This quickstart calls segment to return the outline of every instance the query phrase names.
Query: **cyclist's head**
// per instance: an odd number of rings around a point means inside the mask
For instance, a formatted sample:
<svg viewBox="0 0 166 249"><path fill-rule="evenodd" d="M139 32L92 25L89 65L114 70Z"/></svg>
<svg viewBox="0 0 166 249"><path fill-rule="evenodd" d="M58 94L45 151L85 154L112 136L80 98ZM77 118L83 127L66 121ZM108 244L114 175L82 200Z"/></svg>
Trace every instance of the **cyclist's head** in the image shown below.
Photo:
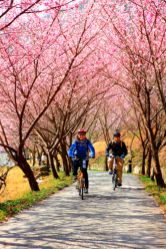
<svg viewBox="0 0 166 249"><path fill-rule="evenodd" d="M119 131L115 131L113 136L115 141L120 141L121 135Z"/></svg>
<svg viewBox="0 0 166 249"><path fill-rule="evenodd" d="M82 128L78 130L78 138L81 140L85 139L86 135L86 131Z"/></svg>

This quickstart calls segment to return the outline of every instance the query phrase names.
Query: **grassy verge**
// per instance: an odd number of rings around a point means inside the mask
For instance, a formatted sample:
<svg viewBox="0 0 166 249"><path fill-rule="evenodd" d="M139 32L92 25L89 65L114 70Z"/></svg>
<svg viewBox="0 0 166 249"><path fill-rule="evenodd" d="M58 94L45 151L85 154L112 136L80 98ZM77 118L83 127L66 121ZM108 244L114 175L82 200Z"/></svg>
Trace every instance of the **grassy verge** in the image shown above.
<svg viewBox="0 0 166 249"><path fill-rule="evenodd" d="M14 200L8 200L4 202L0 203L0 222L7 220L10 217L16 214L22 210L30 207L34 204L42 200L61 189L68 186L72 183L72 178L70 177L66 177L62 174L60 174L60 179L57 180L52 178L52 176L49 180L49 187L46 183L46 185L43 184L40 189L42 189L38 192L28 192L21 197Z"/></svg>
<svg viewBox="0 0 166 249"><path fill-rule="evenodd" d="M152 181L149 177L145 176L140 176L140 179L143 183L147 192L151 194L149 195L152 195L160 206L166 215L166 188L159 188L156 184L156 182Z"/></svg>

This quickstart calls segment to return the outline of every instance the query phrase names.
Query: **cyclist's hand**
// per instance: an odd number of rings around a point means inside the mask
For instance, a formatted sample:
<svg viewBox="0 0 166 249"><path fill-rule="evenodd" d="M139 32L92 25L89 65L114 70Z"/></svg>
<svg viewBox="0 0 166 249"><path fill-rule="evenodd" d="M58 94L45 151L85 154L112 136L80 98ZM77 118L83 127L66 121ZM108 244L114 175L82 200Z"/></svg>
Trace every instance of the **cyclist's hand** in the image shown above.
<svg viewBox="0 0 166 249"><path fill-rule="evenodd" d="M113 158L115 156L113 154L109 154L109 158Z"/></svg>
<svg viewBox="0 0 166 249"><path fill-rule="evenodd" d="M89 157L91 158L95 158L95 155L94 154L90 154Z"/></svg>
<svg viewBox="0 0 166 249"><path fill-rule="evenodd" d="M123 153L120 157L120 158L124 160L125 156Z"/></svg>

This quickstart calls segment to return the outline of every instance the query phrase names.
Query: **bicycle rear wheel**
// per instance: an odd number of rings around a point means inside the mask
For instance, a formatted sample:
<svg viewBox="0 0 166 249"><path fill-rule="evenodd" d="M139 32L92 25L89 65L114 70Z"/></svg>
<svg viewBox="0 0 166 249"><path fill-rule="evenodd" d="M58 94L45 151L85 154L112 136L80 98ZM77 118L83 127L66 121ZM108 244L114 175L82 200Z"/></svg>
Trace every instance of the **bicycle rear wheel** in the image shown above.
<svg viewBox="0 0 166 249"><path fill-rule="evenodd" d="M117 188L118 184L118 174L117 169L115 166L113 173L112 181L113 183L113 189L115 190Z"/></svg>
<svg viewBox="0 0 166 249"><path fill-rule="evenodd" d="M83 201L84 197L84 179L80 179L79 186L79 190L78 188L79 192L79 195Z"/></svg>
<svg viewBox="0 0 166 249"><path fill-rule="evenodd" d="M116 185L115 177L116 177L114 174L112 182L113 186L113 190L115 191Z"/></svg>
<svg viewBox="0 0 166 249"><path fill-rule="evenodd" d="M84 198L84 189L81 187L79 187L79 195L83 201Z"/></svg>
<svg viewBox="0 0 166 249"><path fill-rule="evenodd" d="M112 178L112 183L113 189L115 192L115 190L117 186L117 176L116 172L114 172Z"/></svg>
<svg viewBox="0 0 166 249"><path fill-rule="evenodd" d="M118 178L116 173L115 184L115 188L117 188L118 184Z"/></svg>
<svg viewBox="0 0 166 249"><path fill-rule="evenodd" d="M82 188L80 188L80 196L83 201L84 198L84 189Z"/></svg>

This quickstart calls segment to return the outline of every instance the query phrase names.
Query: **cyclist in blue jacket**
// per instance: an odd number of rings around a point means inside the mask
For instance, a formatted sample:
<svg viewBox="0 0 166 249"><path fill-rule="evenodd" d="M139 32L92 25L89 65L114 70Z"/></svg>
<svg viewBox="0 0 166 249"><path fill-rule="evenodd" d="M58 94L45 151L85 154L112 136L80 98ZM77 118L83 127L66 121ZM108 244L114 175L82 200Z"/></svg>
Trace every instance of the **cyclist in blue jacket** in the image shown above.
<svg viewBox="0 0 166 249"><path fill-rule="evenodd" d="M77 176L78 169L80 166L80 168L83 173L85 180L85 193L88 193L89 184L88 177L87 169L89 160L89 156L90 158L94 158L95 156L95 152L94 148L92 144L86 137L86 132L85 130L81 128L78 132L77 138L76 139L72 144L69 149L68 154L70 158L71 156L73 163L73 175L76 180Z"/></svg>

